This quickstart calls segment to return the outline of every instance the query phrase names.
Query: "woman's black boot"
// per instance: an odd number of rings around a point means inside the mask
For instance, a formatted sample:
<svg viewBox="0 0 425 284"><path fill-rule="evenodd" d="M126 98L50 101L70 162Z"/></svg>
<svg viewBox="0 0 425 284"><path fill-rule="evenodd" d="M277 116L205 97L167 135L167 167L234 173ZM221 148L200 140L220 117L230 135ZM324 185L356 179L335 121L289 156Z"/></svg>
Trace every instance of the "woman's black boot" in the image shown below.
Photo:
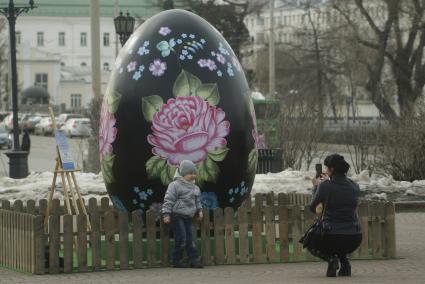
<svg viewBox="0 0 425 284"><path fill-rule="evenodd" d="M349 261L347 257L345 256L341 257L339 257L341 265L341 267L339 271L338 272L338 276L351 276L351 266Z"/></svg>
<svg viewBox="0 0 425 284"><path fill-rule="evenodd" d="M329 277L336 277L336 273L339 267L338 258L336 256L332 256L328 261L328 266L326 276Z"/></svg>

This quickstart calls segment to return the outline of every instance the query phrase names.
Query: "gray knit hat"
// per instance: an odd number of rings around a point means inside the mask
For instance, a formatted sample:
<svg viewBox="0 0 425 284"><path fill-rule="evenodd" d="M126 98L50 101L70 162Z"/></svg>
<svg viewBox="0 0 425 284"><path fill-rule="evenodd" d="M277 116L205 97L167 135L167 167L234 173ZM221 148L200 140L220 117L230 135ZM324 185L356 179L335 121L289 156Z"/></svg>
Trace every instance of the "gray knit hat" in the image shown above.
<svg viewBox="0 0 425 284"><path fill-rule="evenodd" d="M192 161L188 160L184 160L180 163L178 170L180 175L183 177L188 174L192 173L196 173L196 167L194 163Z"/></svg>

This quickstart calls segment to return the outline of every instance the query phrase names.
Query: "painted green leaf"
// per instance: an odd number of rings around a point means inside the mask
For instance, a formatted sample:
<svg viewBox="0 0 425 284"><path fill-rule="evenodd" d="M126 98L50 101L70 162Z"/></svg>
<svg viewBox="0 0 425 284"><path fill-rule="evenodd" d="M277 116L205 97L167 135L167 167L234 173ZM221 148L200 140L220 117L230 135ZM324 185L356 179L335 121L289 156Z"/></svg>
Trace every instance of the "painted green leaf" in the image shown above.
<svg viewBox="0 0 425 284"><path fill-rule="evenodd" d="M110 184L114 182L115 181L112 170L113 165L115 157L115 155L105 155L103 158L101 166L102 173L104 180L106 184Z"/></svg>
<svg viewBox="0 0 425 284"><path fill-rule="evenodd" d="M166 165L166 160L162 159L161 158L157 156L152 156L146 163L146 171L149 179L151 179L160 178L162 170Z"/></svg>
<svg viewBox="0 0 425 284"><path fill-rule="evenodd" d="M160 174L161 182L165 185L167 185L173 181L174 175L176 171L176 167L172 167L167 164L166 163L162 170Z"/></svg>
<svg viewBox="0 0 425 284"><path fill-rule="evenodd" d="M251 150L251 151L248 156L248 173L255 174L257 166L257 150L255 149Z"/></svg>
<svg viewBox="0 0 425 284"><path fill-rule="evenodd" d="M175 82L174 81L173 91L174 97L195 95L196 90L200 85L201 87L202 83L200 79L194 75L184 70L182 70L182 71L178 76Z"/></svg>
<svg viewBox="0 0 425 284"><path fill-rule="evenodd" d="M122 97L122 94L114 90L113 87L108 87L107 92L106 90L106 95L108 106L108 110L110 113L114 113L117 111L120 101Z"/></svg>
<svg viewBox="0 0 425 284"><path fill-rule="evenodd" d="M204 84L200 86L196 89L196 95L201 97L207 101L211 105L216 106L219 102L220 98L218 90L217 84L213 83L214 84Z"/></svg>
<svg viewBox="0 0 425 284"><path fill-rule="evenodd" d="M218 104L220 100L220 94L218 93L218 89L217 84L213 83L215 84L204 84L196 89L196 94L197 96L202 98L207 101L210 105L214 106L218 105Z"/></svg>
<svg viewBox="0 0 425 284"><path fill-rule="evenodd" d="M208 152L208 156L213 160L217 162L223 161L225 158L229 150L229 148L225 147L223 148L211 151Z"/></svg>
<svg viewBox="0 0 425 284"><path fill-rule="evenodd" d="M202 163L198 165L197 176L197 182L200 186L201 185L205 182L210 182L215 183L217 180L219 173L219 168L215 162L208 156L207 157Z"/></svg>
<svg viewBox="0 0 425 284"><path fill-rule="evenodd" d="M163 101L161 97L157 95L152 95L154 96L143 97L142 100L142 110L144 118L148 121L151 122L153 118L154 114L160 110L162 105L163 105Z"/></svg>

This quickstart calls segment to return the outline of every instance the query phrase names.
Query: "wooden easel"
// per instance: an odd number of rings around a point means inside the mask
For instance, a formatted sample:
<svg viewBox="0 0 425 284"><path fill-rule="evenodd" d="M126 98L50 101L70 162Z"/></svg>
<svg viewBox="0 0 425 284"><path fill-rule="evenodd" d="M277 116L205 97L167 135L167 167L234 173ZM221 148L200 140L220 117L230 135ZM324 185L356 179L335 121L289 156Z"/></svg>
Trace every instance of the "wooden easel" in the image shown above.
<svg viewBox="0 0 425 284"><path fill-rule="evenodd" d="M47 228L48 220L50 212L53 196L56 189L56 184L57 176L60 175L62 181L64 200L64 204L69 215L73 215L73 209L76 215L80 215L80 208L81 208L83 214L86 215L87 221L87 226L88 230L91 230L91 225L89 217L86 210L84 202L82 198L78 184L74 173L81 170L76 168L69 170L64 170L62 162L60 153L58 145L56 147L56 151L57 155L56 160L56 164L51 188L49 192L47 206L45 216L45 228ZM57 127L53 111L53 110L49 105L49 110L52 121L54 134L57 132ZM77 206L79 202L80 207Z"/></svg>

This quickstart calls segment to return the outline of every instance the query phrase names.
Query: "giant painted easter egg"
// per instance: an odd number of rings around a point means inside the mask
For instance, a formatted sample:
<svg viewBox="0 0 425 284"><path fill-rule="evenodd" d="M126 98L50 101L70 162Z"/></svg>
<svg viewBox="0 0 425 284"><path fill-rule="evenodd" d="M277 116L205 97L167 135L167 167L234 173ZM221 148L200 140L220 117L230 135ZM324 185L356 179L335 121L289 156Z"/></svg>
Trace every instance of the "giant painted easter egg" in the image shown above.
<svg viewBox="0 0 425 284"><path fill-rule="evenodd" d="M102 103L100 134L100 156L103 175L107 190L115 206L124 211L159 209L168 185L172 181L179 163L187 158L197 165L197 183L202 192L202 202L205 208L228 207L237 208L250 193L254 181L257 159L255 118L248 85L239 61L226 41L219 32L199 16L183 10L169 10L152 17L136 30L119 53Z"/></svg>

